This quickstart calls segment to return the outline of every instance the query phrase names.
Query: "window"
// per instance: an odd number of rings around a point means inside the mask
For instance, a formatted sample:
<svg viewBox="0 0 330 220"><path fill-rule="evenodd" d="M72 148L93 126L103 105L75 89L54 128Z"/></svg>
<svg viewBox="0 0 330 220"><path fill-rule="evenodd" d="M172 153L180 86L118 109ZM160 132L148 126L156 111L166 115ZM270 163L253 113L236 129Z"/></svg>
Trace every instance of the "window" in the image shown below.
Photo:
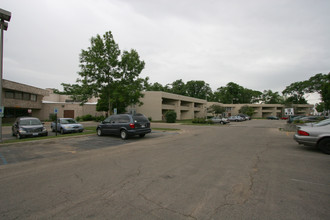
<svg viewBox="0 0 330 220"><path fill-rule="evenodd" d="M15 97L13 98L18 99L22 99L23 97L23 96L22 92L15 92Z"/></svg>
<svg viewBox="0 0 330 220"><path fill-rule="evenodd" d="M31 94L31 101L37 101L37 95Z"/></svg>
<svg viewBox="0 0 330 220"><path fill-rule="evenodd" d="M5 94L5 98L8 98L13 99L14 97L14 92L10 91L6 91Z"/></svg>
<svg viewBox="0 0 330 220"><path fill-rule="evenodd" d="M119 123L129 123L130 122L130 118L127 116L119 116L118 119L119 120L115 122Z"/></svg>
<svg viewBox="0 0 330 220"><path fill-rule="evenodd" d="M30 100L30 94L28 93L23 93L23 100Z"/></svg>

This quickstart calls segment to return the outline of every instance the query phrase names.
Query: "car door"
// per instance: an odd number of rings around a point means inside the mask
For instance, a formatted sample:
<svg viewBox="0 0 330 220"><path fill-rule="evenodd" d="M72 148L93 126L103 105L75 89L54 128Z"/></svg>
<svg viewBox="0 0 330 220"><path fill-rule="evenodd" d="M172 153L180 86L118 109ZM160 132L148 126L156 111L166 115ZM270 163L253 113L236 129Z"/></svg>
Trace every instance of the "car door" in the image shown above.
<svg viewBox="0 0 330 220"><path fill-rule="evenodd" d="M102 133L107 134L111 134L110 127L111 129L111 124L110 122L112 118L112 116L111 116L107 118L102 122L102 123L100 127L101 127Z"/></svg>

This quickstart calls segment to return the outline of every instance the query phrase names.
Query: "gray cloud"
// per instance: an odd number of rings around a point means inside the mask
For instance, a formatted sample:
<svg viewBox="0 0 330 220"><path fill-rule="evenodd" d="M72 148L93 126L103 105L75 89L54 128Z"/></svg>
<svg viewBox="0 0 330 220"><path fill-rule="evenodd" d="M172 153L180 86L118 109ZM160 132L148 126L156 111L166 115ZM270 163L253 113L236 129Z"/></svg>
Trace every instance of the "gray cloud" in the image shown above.
<svg viewBox="0 0 330 220"><path fill-rule="evenodd" d="M326 0L294 0L290 1L282 0L275 1L255 0L248 1L184 0L177 1L171 0L161 1L143 0L139 1L131 0L96 0L47 1L35 0L27 2L22 0L4 0L1 7L12 12L12 18L5 36L4 78L44 88L49 87L61 88L61 82L74 83L78 76L80 51L87 48L91 37L111 30L121 50L136 49L147 64L142 76L149 76L151 81L166 84L178 79L188 80L203 80L210 84L213 90L232 81L250 89L261 90L270 89L281 92L285 87L293 82L305 80L317 73L328 73L330 69L330 34L329 15L330 2Z"/></svg>

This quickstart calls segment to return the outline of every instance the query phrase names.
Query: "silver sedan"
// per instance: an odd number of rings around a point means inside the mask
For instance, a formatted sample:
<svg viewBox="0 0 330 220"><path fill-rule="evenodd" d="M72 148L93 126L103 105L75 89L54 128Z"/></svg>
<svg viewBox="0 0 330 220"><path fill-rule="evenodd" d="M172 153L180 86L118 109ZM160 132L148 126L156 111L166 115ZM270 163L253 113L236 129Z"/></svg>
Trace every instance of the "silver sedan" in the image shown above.
<svg viewBox="0 0 330 220"><path fill-rule="evenodd" d="M327 125L319 126L309 126L311 125L303 126L299 126L298 125L296 134L294 136L294 140L298 142L300 144L319 147L318 148L326 154L330 154L330 124L325 124Z"/></svg>

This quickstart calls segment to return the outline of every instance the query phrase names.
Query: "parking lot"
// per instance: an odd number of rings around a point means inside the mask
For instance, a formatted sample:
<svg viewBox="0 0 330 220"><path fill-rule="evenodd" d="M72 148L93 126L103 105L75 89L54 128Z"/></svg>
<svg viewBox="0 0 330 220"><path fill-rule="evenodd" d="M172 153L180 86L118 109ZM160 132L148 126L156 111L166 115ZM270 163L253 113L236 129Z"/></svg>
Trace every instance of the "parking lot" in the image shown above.
<svg viewBox="0 0 330 220"><path fill-rule="evenodd" d="M177 131L155 131L142 138L136 137L123 141L118 137L93 135L63 138L4 145L0 146L0 204L0 215L2 219L82 219L86 218L103 219L330 219L330 187L329 156L312 147L299 146L292 138L293 133L280 131L286 121L252 120L216 126L197 126L174 124L152 123L152 127L167 127L181 129Z"/></svg>

